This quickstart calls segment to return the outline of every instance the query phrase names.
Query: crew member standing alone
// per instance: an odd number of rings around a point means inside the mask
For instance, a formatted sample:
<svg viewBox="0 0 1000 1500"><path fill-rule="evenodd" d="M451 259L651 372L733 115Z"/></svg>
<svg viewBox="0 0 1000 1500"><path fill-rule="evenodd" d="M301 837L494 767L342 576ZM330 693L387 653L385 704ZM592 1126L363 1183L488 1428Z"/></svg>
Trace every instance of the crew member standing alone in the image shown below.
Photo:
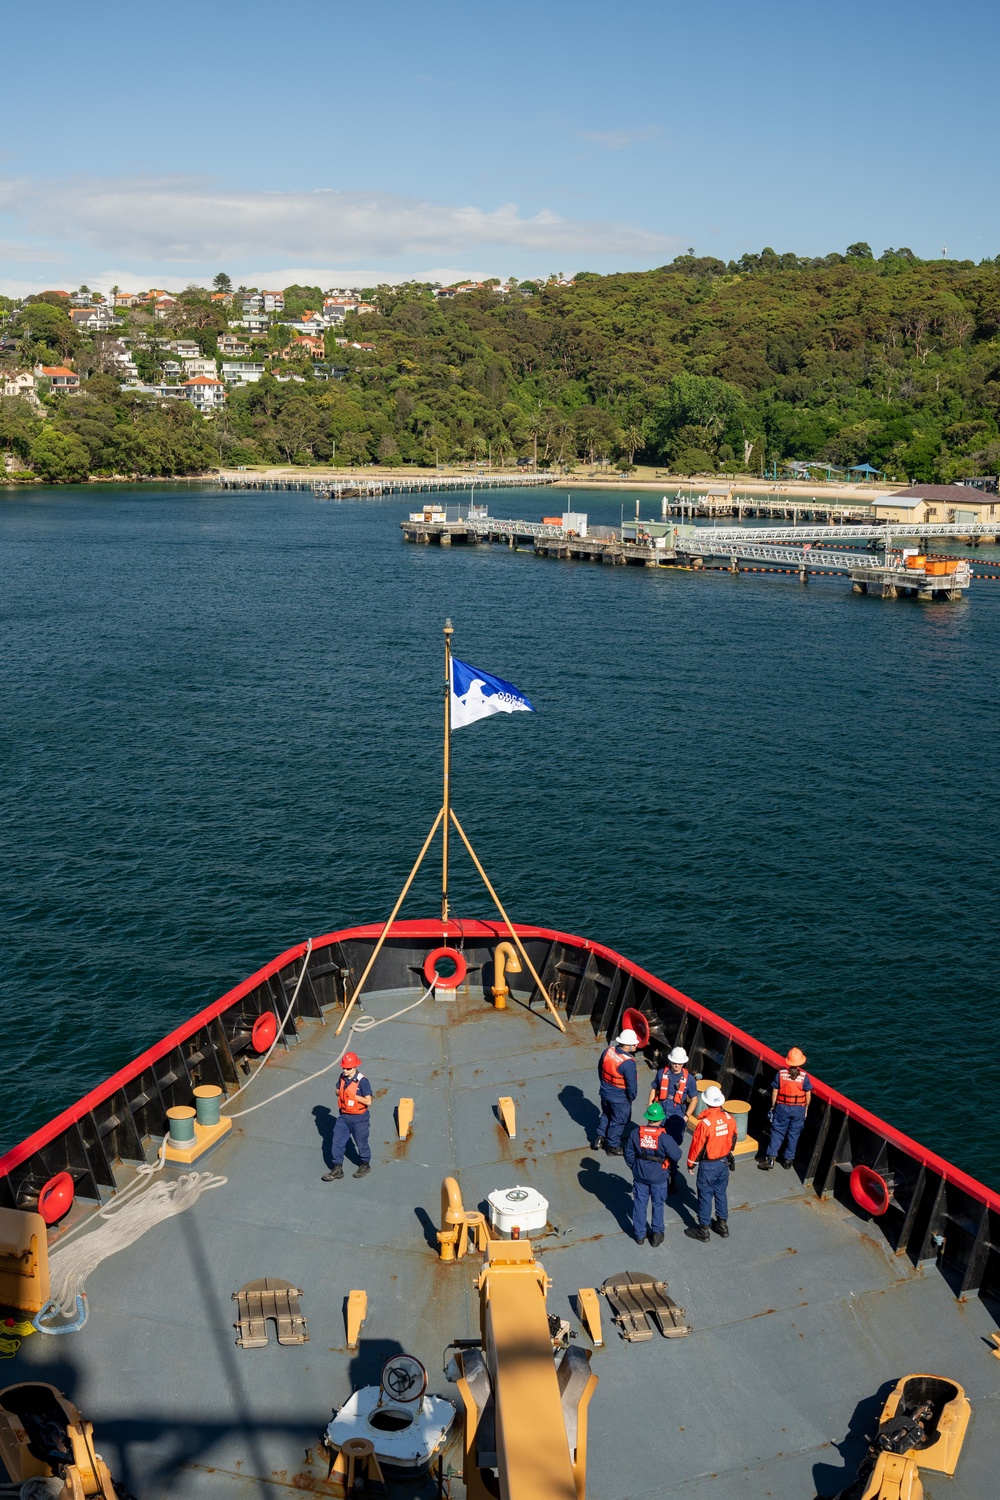
<svg viewBox="0 0 1000 1500"><path fill-rule="evenodd" d="M681 1155L681 1148L672 1133L664 1127L664 1108L655 1101L645 1111L645 1123L634 1127L626 1139L624 1150L625 1160L633 1175L633 1229L636 1242L641 1243L647 1238L647 1205L651 1204L651 1226L648 1236L650 1245L657 1247L664 1241L664 1205L668 1189L668 1182Z"/></svg>
<svg viewBox="0 0 1000 1500"><path fill-rule="evenodd" d="M360 1179L369 1173L371 1157L369 1142L369 1111L373 1092L370 1082L360 1071L360 1059L352 1052L346 1052L343 1057L337 1092L339 1113L334 1128L331 1145L332 1166L321 1180L328 1182L343 1178L343 1161L348 1139L353 1138L359 1157L359 1165L353 1176Z"/></svg>
<svg viewBox="0 0 1000 1500"><path fill-rule="evenodd" d="M635 1030L627 1027L601 1055L598 1066L601 1108L593 1149L598 1150L603 1146L608 1155L622 1155L622 1134L631 1121L631 1106L637 1095L637 1075L634 1054L639 1043Z"/></svg>
<svg viewBox="0 0 1000 1500"><path fill-rule="evenodd" d="M698 1224L685 1228L685 1236L704 1242L709 1241L709 1228L722 1238L729 1236L727 1191L730 1166L729 1161L737 1135L736 1120L724 1110L725 1097L720 1089L714 1085L705 1089L702 1097L706 1107L699 1119L693 1135L687 1163L689 1173L697 1168Z"/></svg>
<svg viewBox="0 0 1000 1500"><path fill-rule="evenodd" d="M799 1139L805 1124L813 1082L803 1070L807 1055L794 1046L785 1057L786 1066L775 1075L772 1085L771 1131L766 1158L757 1164L760 1170L771 1170L784 1146L781 1164L784 1169L792 1169Z"/></svg>

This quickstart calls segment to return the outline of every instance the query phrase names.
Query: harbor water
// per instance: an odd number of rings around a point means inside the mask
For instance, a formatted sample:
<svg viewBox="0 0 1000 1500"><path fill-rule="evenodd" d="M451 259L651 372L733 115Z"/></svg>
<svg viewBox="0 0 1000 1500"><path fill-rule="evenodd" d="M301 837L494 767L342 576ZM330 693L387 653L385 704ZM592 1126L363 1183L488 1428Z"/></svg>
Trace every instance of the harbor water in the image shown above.
<svg viewBox="0 0 1000 1500"><path fill-rule="evenodd" d="M978 582L958 605L853 596L845 578L819 578L804 589L784 575L609 568L487 548L405 546L398 530L413 497L323 503L304 493L223 493L208 485L0 490L0 733L3 745L0 935L5 1044L0 1055L0 1148L6 1148L296 939L386 915L440 803L442 621L453 618L455 654L517 683L538 710L476 723L453 736L454 805L513 917L602 940L778 1049L801 1045L817 1075L994 1187L1000 1187L996 948L1000 583ZM570 502L544 489L486 498L494 511L537 519ZM489 899L462 858L454 860L452 906L458 916L490 915ZM580 493L570 505L607 524L634 513L634 494ZM402 914L434 914L440 898L429 867ZM659 497L643 497L643 515L659 515Z"/></svg>

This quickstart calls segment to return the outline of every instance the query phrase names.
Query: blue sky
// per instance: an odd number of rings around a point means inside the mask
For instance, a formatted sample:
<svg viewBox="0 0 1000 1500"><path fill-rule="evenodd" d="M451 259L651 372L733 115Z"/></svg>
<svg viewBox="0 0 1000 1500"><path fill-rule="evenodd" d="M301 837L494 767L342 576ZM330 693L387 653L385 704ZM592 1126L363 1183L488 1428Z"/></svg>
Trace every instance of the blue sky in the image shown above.
<svg viewBox="0 0 1000 1500"><path fill-rule="evenodd" d="M974 0L932 6L927 0L678 4L676 0L483 6L389 1L361 10L338 3L177 0L166 12L98 0L85 9L52 0L43 8L7 9L2 22L5 132L0 152L0 290L20 292L74 284L177 287L225 269L238 281L283 285L295 278L334 284L381 278L532 275L648 268L688 249L728 259L765 246L817 255L858 240L977 260L1000 253L996 112L988 83L1000 36L1000 7Z"/></svg>

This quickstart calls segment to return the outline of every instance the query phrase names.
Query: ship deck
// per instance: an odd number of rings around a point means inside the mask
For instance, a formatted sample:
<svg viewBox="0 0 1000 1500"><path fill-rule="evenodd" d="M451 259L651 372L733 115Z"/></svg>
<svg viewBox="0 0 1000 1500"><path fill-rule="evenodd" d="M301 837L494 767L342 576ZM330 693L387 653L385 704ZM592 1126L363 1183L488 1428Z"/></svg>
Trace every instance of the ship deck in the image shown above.
<svg viewBox="0 0 1000 1500"><path fill-rule="evenodd" d="M621 1270L655 1268L694 1326L690 1338L628 1344L619 1339L602 1298L605 1344L591 1360L600 1381L590 1408L589 1500L676 1496L689 1500L794 1500L834 1494L852 1480L887 1391L903 1373L932 1372L960 1381L972 1402L973 1417L956 1477L922 1476L932 1500L987 1500L996 1494L996 1456L1000 1451L1000 1365L986 1342L997 1326L983 1300L957 1301L944 1275L896 1256L863 1216L833 1197L823 1202L791 1172L761 1173L744 1157L731 1181L731 1239L702 1244L683 1237L695 1202L690 1178L668 1203L666 1241L660 1249L636 1245L629 1234L630 1184L624 1163L587 1149L596 1119L595 1034L589 1020L570 1021L566 1035L521 1002L498 1014L479 997L465 992L453 1003L426 1000L417 1010L354 1041L375 1091L372 1125L373 1171L362 1181L321 1182L333 1121L336 1071L245 1117L199 1165L225 1175L229 1182L99 1267L89 1279L90 1323L73 1337L30 1337L5 1367L3 1384L31 1378L53 1381L93 1420L98 1445L116 1478L140 1500L233 1500L329 1490L319 1440L332 1411L359 1385L376 1382L385 1358L404 1350L426 1363L432 1392L459 1400L442 1373L442 1352L452 1339L478 1336L477 1255L443 1266L435 1251L442 1177L457 1174L466 1206L482 1205L493 1188L528 1183L549 1199L550 1230L533 1242L552 1281L548 1310L567 1318L585 1347L574 1294ZM263 1275L287 1278L301 1288L310 1341L302 1346L243 1350L235 1345L233 1292ZM303 1023L287 1051L279 1048L239 1104L255 1103L335 1059L342 1045L330 1019ZM354 1287L368 1291L368 1314L357 1353L345 1349L344 1300ZM397 1142L392 1108L404 1094L415 1099L415 1122L407 1142ZM365 1001L368 1016L386 1016L418 992L385 991ZM508 1140L495 1111L503 1093L517 1102L517 1139ZM434 1483L393 1486L398 1496L437 1494ZM650 1076L640 1062L640 1095Z"/></svg>

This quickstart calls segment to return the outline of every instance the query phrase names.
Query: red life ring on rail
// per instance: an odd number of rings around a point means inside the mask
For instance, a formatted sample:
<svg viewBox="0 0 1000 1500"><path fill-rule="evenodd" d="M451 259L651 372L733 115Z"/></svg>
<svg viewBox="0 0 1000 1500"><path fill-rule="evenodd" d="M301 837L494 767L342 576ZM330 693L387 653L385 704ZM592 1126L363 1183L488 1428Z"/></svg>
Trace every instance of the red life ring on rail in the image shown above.
<svg viewBox="0 0 1000 1500"><path fill-rule="evenodd" d="M621 1029L632 1029L637 1035L639 1049L645 1048L648 1044L650 1037L650 1029L648 1020L642 1012L637 1009L629 1007L622 1014Z"/></svg>
<svg viewBox="0 0 1000 1500"><path fill-rule="evenodd" d="M277 1019L274 1012L269 1011L261 1014L254 1023L251 1034L251 1043L256 1053L261 1054L267 1051L274 1041L277 1035Z"/></svg>
<svg viewBox="0 0 1000 1500"><path fill-rule="evenodd" d="M53 1225L63 1218L73 1204L75 1193L73 1178L68 1171L62 1171L51 1178L39 1192L37 1204L37 1211L47 1225Z"/></svg>
<svg viewBox="0 0 1000 1500"><path fill-rule="evenodd" d="M423 967L423 975L428 986L448 990L456 989L465 980L468 970L468 965L461 951L442 946L431 951L426 957ZM441 975L437 969L437 965L444 958L454 964L454 973L450 975Z"/></svg>
<svg viewBox="0 0 1000 1500"><path fill-rule="evenodd" d="M888 1185L882 1177L872 1169L864 1165L859 1165L853 1169L850 1179L850 1191L856 1203L873 1216L878 1217L886 1213L890 1202L890 1191Z"/></svg>

